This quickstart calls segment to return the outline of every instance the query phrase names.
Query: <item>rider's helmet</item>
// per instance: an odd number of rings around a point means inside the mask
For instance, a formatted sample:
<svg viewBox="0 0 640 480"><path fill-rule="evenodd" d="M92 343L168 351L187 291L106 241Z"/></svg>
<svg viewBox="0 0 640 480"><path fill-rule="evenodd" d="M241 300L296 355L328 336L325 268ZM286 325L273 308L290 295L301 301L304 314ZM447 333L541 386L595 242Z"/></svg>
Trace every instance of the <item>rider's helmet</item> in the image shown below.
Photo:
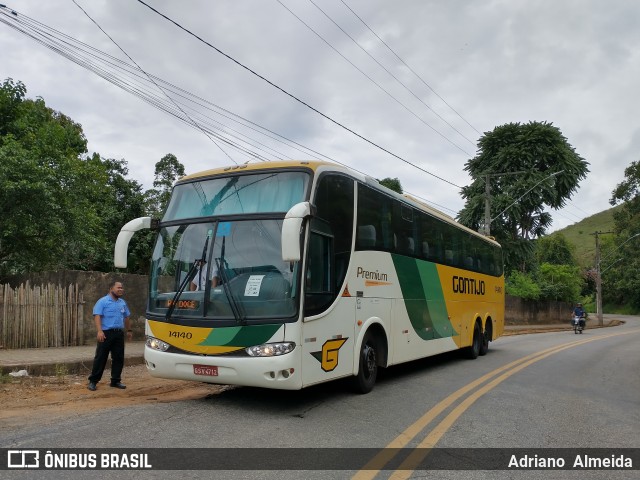
<svg viewBox="0 0 640 480"><path fill-rule="evenodd" d="M577 306L580 307L582 306L582 303L577 303Z"/></svg>

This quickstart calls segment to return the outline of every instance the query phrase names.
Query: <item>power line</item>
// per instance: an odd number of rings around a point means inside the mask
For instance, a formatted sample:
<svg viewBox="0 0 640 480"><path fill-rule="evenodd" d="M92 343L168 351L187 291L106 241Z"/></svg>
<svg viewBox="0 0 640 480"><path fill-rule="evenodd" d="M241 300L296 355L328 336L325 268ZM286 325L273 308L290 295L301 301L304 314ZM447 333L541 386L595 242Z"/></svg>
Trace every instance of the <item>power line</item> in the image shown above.
<svg viewBox="0 0 640 480"><path fill-rule="evenodd" d="M590 216L593 215L589 213L584 210L572 202L570 201L568 201L566 202L574 208L578 210L586 215Z"/></svg>
<svg viewBox="0 0 640 480"><path fill-rule="evenodd" d="M192 122L194 126L202 131L202 133L206 135L234 164L238 164L204 129L200 128L182 108L169 97L166 93L130 55L106 32L75 0L71 0L97 27L127 58L129 58L138 69L145 74L148 79L180 110L185 114L188 119Z"/></svg>
<svg viewBox="0 0 640 480"><path fill-rule="evenodd" d="M442 121L468 142L475 147L476 143L470 139L444 118L429 105L378 60L334 20L313 0L309 0L319 11L341 31L361 50L368 56L388 74L415 98L421 103ZM283 3L279 0L276 0L281 4Z"/></svg>
<svg viewBox="0 0 640 480"><path fill-rule="evenodd" d="M481 135L483 134L468 121L455 109L441 96L412 68L376 33L344 0L340 0L345 6L377 39L407 68L433 93L446 105L461 119L478 134Z"/></svg>
<svg viewBox="0 0 640 480"><path fill-rule="evenodd" d="M579 217L579 216L565 209L561 209L563 210L555 210L555 213L567 219L576 222L576 221L580 221L584 218ZM567 217L567 215L571 217L574 217L572 218Z"/></svg>
<svg viewBox="0 0 640 480"><path fill-rule="evenodd" d="M276 0L279 4L304 25L328 46L348 63L388 96L422 123L446 141L467 155L472 157L472 155L436 129L408 107L399 100L372 78L339 51L309 25L279 0ZM472 144L474 143L469 140L465 138Z"/></svg>
<svg viewBox="0 0 640 480"><path fill-rule="evenodd" d="M553 212L563 218L565 218L567 220L572 221L576 221L570 218L558 211L555 211L557 212Z"/></svg>
<svg viewBox="0 0 640 480"><path fill-rule="evenodd" d="M31 38L45 47L83 67L157 108L194 127L193 123L185 121L184 108L175 108L179 102L172 98L172 107L144 87L133 85L139 82L151 82L149 77L153 78L153 83L162 84L164 92L169 91L174 95L215 113L240 125L312 157L308 151L332 160L331 158L255 123L159 78L146 72L144 77L138 75L139 69L123 61L23 15L20 22L16 25L17 11L16 18L11 17L12 22L8 23L0 15L0 21ZM197 114L247 138L247 136L197 111ZM252 140L256 143L265 147L282 156L287 156L261 142ZM247 142L234 135L226 134L243 142ZM112 71L125 73L126 78ZM182 104L186 108L196 111L192 107ZM261 129L271 134L264 133L257 129ZM236 145L232 145L235 149L241 149Z"/></svg>
<svg viewBox="0 0 640 480"><path fill-rule="evenodd" d="M187 121L185 113L173 105L168 105L166 101L160 99L144 87L135 85L135 83L143 79L136 72L141 70L136 68L100 51L51 28L24 15L18 16L18 12L12 11L12 16L6 15L0 16L0 21L31 38L42 45L58 54L91 71L113 84L134 95L151 105L162 110L187 124L193 128L199 128L191 122ZM237 144L232 140L227 139L210 130L207 132L244 155L263 161L268 159ZM119 76L110 70L114 68L125 72L126 78ZM105 60L96 54L97 53L114 61ZM97 65L95 61L102 62L103 66Z"/></svg>
<svg viewBox="0 0 640 480"><path fill-rule="evenodd" d="M331 122L349 132L373 146L401 161L423 172L455 187L461 189L462 187L433 173L426 170L383 147L327 115L266 78L207 41L169 17L146 3L142 0L136 0L140 3L155 13L185 32L241 67L304 106L315 112Z"/></svg>
<svg viewBox="0 0 640 480"><path fill-rule="evenodd" d="M240 135L281 155L286 155L219 122L190 105L205 109L234 122L241 126L318 160L325 159L355 171L365 176L371 175L279 134L160 78L148 72L143 72L145 76L138 74L143 71L139 66L135 66L41 23L15 12L9 17L0 7L0 21L54 52L90 71L125 91L137 97L152 106L167 113L192 128L206 131L225 144L241 153L261 161L269 160L255 151L250 151L233 141L221 136L211 129L207 121L211 121L235 132ZM438 208L456 214L454 210L432 201L414 193L406 191L410 195ZM144 86L152 82L157 90L162 90L164 94L160 97ZM187 102L183 103L169 96L167 92ZM186 109L194 112L188 122ZM248 142L234 135L226 134L243 142ZM264 149L251 145L264 153ZM165 99L171 100L171 106ZM10 23L6 17L12 18Z"/></svg>

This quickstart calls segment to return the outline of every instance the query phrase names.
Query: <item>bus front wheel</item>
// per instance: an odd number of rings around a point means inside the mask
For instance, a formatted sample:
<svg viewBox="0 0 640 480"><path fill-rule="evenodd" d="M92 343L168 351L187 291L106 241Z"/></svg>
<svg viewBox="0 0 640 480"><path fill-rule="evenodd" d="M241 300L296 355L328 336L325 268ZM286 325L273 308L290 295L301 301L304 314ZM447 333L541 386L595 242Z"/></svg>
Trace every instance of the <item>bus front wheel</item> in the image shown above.
<svg viewBox="0 0 640 480"><path fill-rule="evenodd" d="M357 375L353 378L353 385L356 392L364 394L370 392L373 388L376 381L378 369L378 352L376 339L370 330L365 335L362 342L359 354L359 367Z"/></svg>

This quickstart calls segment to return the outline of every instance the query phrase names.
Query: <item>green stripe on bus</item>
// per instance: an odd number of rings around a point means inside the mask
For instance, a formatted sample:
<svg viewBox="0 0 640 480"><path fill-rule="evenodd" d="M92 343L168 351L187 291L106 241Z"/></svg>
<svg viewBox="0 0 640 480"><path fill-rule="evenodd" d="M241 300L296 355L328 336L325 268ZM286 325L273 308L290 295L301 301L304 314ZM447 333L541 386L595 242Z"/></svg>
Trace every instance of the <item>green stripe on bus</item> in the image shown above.
<svg viewBox="0 0 640 480"><path fill-rule="evenodd" d="M228 327L214 328L205 340L199 344L202 346L232 346L245 347L263 344L270 340L277 331L283 325L279 324L269 324L265 325L259 325Z"/></svg>
<svg viewBox="0 0 640 480"><path fill-rule="evenodd" d="M449 321L441 285L436 265L430 262L422 261L407 257L391 254L394 264L407 311L413 329L422 339L428 339L448 337L452 336L452 329Z"/></svg>
<svg viewBox="0 0 640 480"><path fill-rule="evenodd" d="M441 283L436 264L430 262L415 260L418 265L420 273L422 286L427 300L427 306L433 323L434 333L434 338L451 337L454 333L449 318Z"/></svg>

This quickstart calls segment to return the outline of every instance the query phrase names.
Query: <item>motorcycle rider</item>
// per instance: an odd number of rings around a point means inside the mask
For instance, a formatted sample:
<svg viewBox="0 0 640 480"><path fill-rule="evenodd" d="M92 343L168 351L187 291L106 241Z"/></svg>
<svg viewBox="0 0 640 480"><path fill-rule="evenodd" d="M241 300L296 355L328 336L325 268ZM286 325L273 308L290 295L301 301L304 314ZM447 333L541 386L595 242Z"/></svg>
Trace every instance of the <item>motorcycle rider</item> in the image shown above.
<svg viewBox="0 0 640 480"><path fill-rule="evenodd" d="M582 328L584 328L586 322L585 321L587 315L585 311L582 306L582 303L577 303L576 306L573 311L573 318L579 318L579 323ZM572 318L572 322L573 324L573 320Z"/></svg>

